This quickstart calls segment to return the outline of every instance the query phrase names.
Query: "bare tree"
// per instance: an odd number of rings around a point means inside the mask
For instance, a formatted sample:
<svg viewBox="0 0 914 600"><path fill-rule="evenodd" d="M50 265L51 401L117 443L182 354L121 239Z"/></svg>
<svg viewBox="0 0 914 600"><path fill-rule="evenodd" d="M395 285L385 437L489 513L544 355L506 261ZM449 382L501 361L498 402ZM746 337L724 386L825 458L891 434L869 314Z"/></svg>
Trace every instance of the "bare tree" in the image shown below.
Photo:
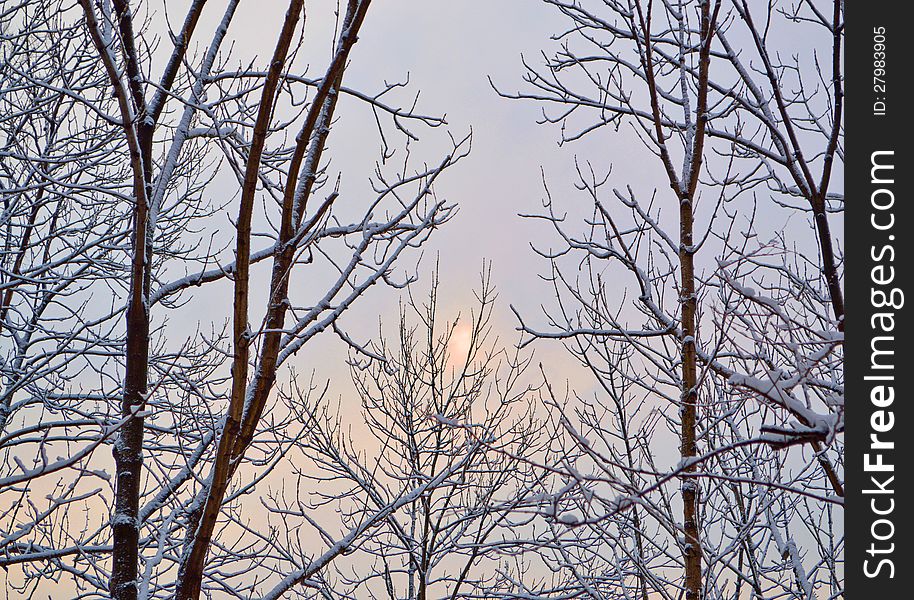
<svg viewBox="0 0 914 600"><path fill-rule="evenodd" d="M550 261L556 304L545 312L547 326L532 326L530 316L520 316L522 329L534 339L560 339L594 376L604 397L578 399L580 418L557 421L566 434L565 452L590 466L582 478L606 494L601 514L590 520L634 532L650 527L640 515L640 508L656 525L631 536L624 568L585 562L574 572L580 585L595 597L619 586L665 595L678 588L689 598L721 598L747 582L760 595L769 584L785 587L798 597L810 597L820 585L841 591L833 554L843 538L833 521L807 533L807 549L820 559L807 568L791 534L811 514L829 514L844 494L840 463L843 422L843 306L840 268L828 215L840 210L843 194L830 191L835 164L841 160L842 88L840 59L843 30L841 3L770 4L760 17L744 2L570 2L546 0L569 19L569 28L555 37L562 45L542 71L529 65L525 79L532 90L504 96L534 100L557 107L558 113L544 112L544 123L561 123L563 144L612 128L626 144L639 139L673 193L669 195L597 171L591 162L578 162L578 187L589 201L582 232L575 231L549 194L541 218L554 227L563 248L539 253ZM660 422L677 431L679 455L662 460ZM777 48L801 37L812 52L781 62ZM771 568L765 562L789 559L790 581L765 582ZM790 222L793 211L809 216L807 234ZM677 560L663 543L664 531L680 550ZM614 539L613 534L594 528L591 540ZM672 495L665 489L678 480L681 493ZM740 583L721 584L726 570ZM831 58L827 65L819 64L820 47ZM782 458L775 450L800 446Z"/></svg>
<svg viewBox="0 0 914 600"><path fill-rule="evenodd" d="M347 67L360 58L359 36L377 8L367 0L341 1L325 32L306 27L324 5L288 0L256 57L242 57L234 46L240 0L185 2L173 25L175 3L121 0L0 2L0 411L0 559L5 584L24 597L152 598L648 598L839 597L843 592L843 266L837 236L844 196L835 180L843 165L842 2L752 3L741 0L544 0L570 23L542 68L527 64L525 91L507 95L544 104L543 122L561 125L562 145L604 134L632 163L577 160L577 203L553 200L554 186L544 177L546 200L536 216L558 239L558 250L537 247L554 293L540 318L517 311L522 347L503 349L493 331L494 290L487 273L470 319L441 322L436 275L427 303L408 296L391 336L383 322L374 342L345 324L348 310L383 289L415 293L417 252L456 210L436 194L436 182L469 152L470 138L445 137L443 157L416 160L419 136L445 123L422 113L399 82L370 93L347 87ZM331 402L329 374L306 362L319 334L332 332L349 352L353 395ZM337 168L339 121L364 110L378 128L363 134L381 149L376 161ZM569 351L589 377L560 386L546 364L534 375L524 345L552 340Z"/></svg>
<svg viewBox="0 0 914 600"><path fill-rule="evenodd" d="M329 407L326 398L308 399L322 390L295 390L288 400L298 408L310 429L303 439L305 462L297 474L294 497L278 500L272 511L286 519L307 520L328 543L337 538L311 516L326 508L340 513L339 525L351 530L401 497L409 500L382 520L335 567L332 579L325 574L318 588L325 598L379 596L411 599L488 597L505 588L506 580L497 567L518 541L511 528L518 509L537 486L536 475L521 458L539 451L543 439L532 411L536 387L527 371L531 358L500 347L489 325L496 297L487 272L477 296L478 303L467 319L441 322L436 275L427 301L420 303L412 295L401 309L398 327L388 339L383 329L366 354L353 355L352 374L362 407L354 424L340 414L354 411ZM352 431L367 429L368 442Z"/></svg>
<svg viewBox="0 0 914 600"><path fill-rule="evenodd" d="M10 342L4 386L4 497L31 498L54 473L65 473L48 496L47 508L26 503L5 513L4 565L20 564L27 594L41 593L43 585L76 586L84 595L120 598L198 597L205 586L257 590L266 583L255 574L260 557L217 541L237 521L236 502L253 488L233 489L236 471L251 468L264 480L281 462L249 458L249 451L285 454L297 443L295 419L266 423L278 370L310 340L328 329L353 344L336 320L374 286L404 287L413 277L395 272L397 259L423 244L454 210L434 195L434 180L467 153L469 139L453 140L453 151L434 165L412 166L413 127L437 127L443 120L384 102L403 85L390 83L377 95L343 87L343 75L370 2L348 2L338 23L327 67L318 78L303 74L302 2L290 2L268 69L231 66L230 52L222 50L239 4L233 0L218 6L214 27L201 34L211 3L191 1L180 27L163 39L154 32L165 5L138 7L127 1L4 4L3 102L12 110L4 113L4 230L3 337ZM334 211L336 199L347 196L342 177L328 173L327 146L342 95L375 113L383 153L370 179L374 197L347 201L350 210ZM229 366L217 316L194 332L170 328L168 316L179 314L192 288L232 283L235 297ZM226 236L214 223L233 203L208 205L226 176L236 179L235 231ZM260 325L250 326L250 283L266 276L269 294ZM310 267L314 284L303 291L291 285L292 273ZM249 562L244 585L218 565ZM94 450L103 445L114 447L114 478L107 476L107 461ZM402 162L394 163L393 139L398 135L406 142ZM68 455L54 462L46 455L59 447ZM204 40L202 54L191 53L194 39ZM254 266L269 263L273 272L259 275ZM82 510L84 523L73 530L75 511ZM234 257L224 251L223 240L233 241ZM86 490L93 479L102 486Z"/></svg>
<svg viewBox="0 0 914 600"><path fill-rule="evenodd" d="M0 487L5 507L4 519L20 527L4 537L3 550L10 564L36 557L51 559L77 551L59 527L69 513L96 499L107 476L85 467L86 459L98 446L110 442L125 422L107 419L104 394L81 387L94 374L107 386L101 367L124 343L111 302L94 302L94 294L119 274L119 249L130 237L123 223L130 211L111 198L118 193L124 147L116 140L117 131L104 112L111 107L83 28L70 22L56 3L11 5L4 4L0 25L4 33L0 102L2 106L2 183L4 247L0 332L3 348L0 435L4 472ZM87 539L86 546L105 548L106 543ZM35 501L36 494L48 494L48 502ZM107 186L110 193L96 193Z"/></svg>

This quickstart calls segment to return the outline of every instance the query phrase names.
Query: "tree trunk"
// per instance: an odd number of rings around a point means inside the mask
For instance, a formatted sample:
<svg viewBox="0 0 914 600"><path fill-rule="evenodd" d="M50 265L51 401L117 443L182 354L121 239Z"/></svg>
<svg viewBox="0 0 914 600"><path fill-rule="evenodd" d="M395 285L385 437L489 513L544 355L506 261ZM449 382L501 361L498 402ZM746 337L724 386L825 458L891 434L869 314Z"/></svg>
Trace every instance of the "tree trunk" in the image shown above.
<svg viewBox="0 0 914 600"><path fill-rule="evenodd" d="M694 267L693 234L693 203L691 198L681 198L680 207L681 233L680 248L682 327L683 339L681 348L682 368L681 417L681 458L688 461L697 455L696 428L698 392L695 319L697 306ZM685 566L686 600L698 600L701 596L702 579L701 574L701 550L698 520L699 487L695 479L685 478L682 485L684 541L683 550ZM687 462L683 473L695 472L695 466Z"/></svg>

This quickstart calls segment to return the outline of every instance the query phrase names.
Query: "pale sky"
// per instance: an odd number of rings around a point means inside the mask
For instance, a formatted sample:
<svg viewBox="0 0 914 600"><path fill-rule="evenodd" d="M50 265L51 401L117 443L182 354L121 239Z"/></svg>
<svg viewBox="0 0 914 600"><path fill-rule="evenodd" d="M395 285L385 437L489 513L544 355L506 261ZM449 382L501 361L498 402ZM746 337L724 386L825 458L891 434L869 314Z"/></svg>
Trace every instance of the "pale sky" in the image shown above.
<svg viewBox="0 0 914 600"><path fill-rule="evenodd" d="M619 141L638 143L624 135L607 137L603 132L559 149L559 128L535 124L543 108L532 102L507 100L498 96L489 84L488 76L504 91L523 89L521 53L535 64L542 64L541 51L552 47L548 37L563 27L564 18L538 0L465 0L453 2L418 0L374 0L354 50L343 84L370 94L383 89L384 81L409 81L409 86L387 102L408 104L419 91L418 113L447 116L447 128L417 129L421 142L412 148L413 159L436 164L450 147L447 131L460 138L473 129L472 153L437 182L437 195L459 205L458 216L432 235L419 270L425 284L437 258L441 263L441 316L450 317L471 307L483 260L491 260L499 299L494 322L504 343L515 343L517 323L508 304L538 319L540 303L550 305L549 287L538 278L549 266L529 248L532 241L545 248L557 240L543 224L518 217L518 213L540 212L544 195L540 168L545 168L551 191L565 206L577 199L585 212L591 203L573 189L574 155L593 160L603 168L617 156L631 155L630 148L617 146ZM341 205L358 201L359 193L368 193L367 182L379 153L373 116L356 100L344 97L330 141L331 173L342 172ZM242 3L228 35L236 44L233 55L263 69L287 3L272 0L258 3ZM354 338L365 342L365 335L377 333L378 315L394 324L399 296L391 289L375 289L344 316L342 323ZM345 395L348 372L343 362L347 350L331 333L302 350L293 362L298 369L318 368L318 379L332 378ZM333 2L322 0L308 6L305 36L310 76L320 76L327 62ZM195 292L206 305L191 302L177 314L169 315L170 323L195 324L202 314L230 316L230 289L225 285ZM574 362L556 344L540 345L536 359L549 365L550 373L563 381L575 372ZM650 161L629 161L614 168L632 185L647 183ZM222 6L208 7L198 32L207 30L205 18L218 19ZM293 290L307 278L307 268L293 274ZM415 265L415 252L400 263L401 268ZM263 303L251 302L255 312ZM224 216L220 226L229 231Z"/></svg>
<svg viewBox="0 0 914 600"><path fill-rule="evenodd" d="M437 258L441 266L440 309L446 319L470 308L484 258L493 261L493 279L500 295L493 322L504 344L516 342L518 324L508 305L514 305L531 325L543 324L540 306L554 307L551 289L539 277L550 265L530 249L531 242L542 248L558 248L562 244L545 224L518 217L518 213L540 213L544 196L541 168L545 173L557 209L570 211L568 226L579 232L593 202L575 188L575 159L592 161L597 172L612 167L612 185L645 195L657 190L660 203L670 202L668 183L656 160L629 129L603 128L576 142L559 147L561 132L558 125L537 125L544 106L534 102L501 99L490 86L489 77L506 93L526 89L521 54L533 66L542 66L542 52L553 53L560 45L550 37L565 30L567 21L555 8L537 0L374 0L351 56L343 84L369 94L382 90L385 82L409 80L409 86L386 100L391 104L408 105L419 91L418 113L447 116L447 128L416 129L421 141L412 147L413 164L436 164L450 148L448 131L459 139L473 128L473 148L470 156L445 173L436 185L437 195L459 206L458 216L434 233L423 249L419 290L424 290ZM359 101L344 96L337 113L338 119L329 140L330 177L342 172L341 196L335 210L361 215L359 201L371 197L368 182L378 156L379 143L372 114ZM288 2L278 0L242 4L229 31L235 59L264 69ZM349 399L347 348L330 332L310 342L291 362L300 374L316 368L318 381L330 379L335 393ZM363 343L377 334L379 316L390 327L395 325L399 295L389 288L376 288L346 313L340 323L353 338ZM328 61L335 0L318 0L307 5L304 60L309 76L320 77ZM193 326L203 318L225 323L231 312L230 287L224 282L195 292L195 300L169 317L169 323ZM552 381L563 384L569 378L578 394L588 395L594 387L589 375L583 374L559 344L547 341L534 344L537 362L543 362ZM308 267L294 272L290 297L310 298L305 287L314 277ZM208 7L198 31L210 31L224 8L218 3ZM255 285L251 321L258 322L262 309ZM417 252L400 260L401 272L416 265ZM760 222L783 224L784 214L761 215ZM806 225L793 217L798 234L810 242ZM227 236L232 233L226 212L218 226ZM238 186L232 181L225 192L233 193ZM269 266L263 263L256 270L267 274ZM175 8L171 20L184 13Z"/></svg>
<svg viewBox="0 0 914 600"><path fill-rule="evenodd" d="M493 324L504 345L517 341L517 321L508 307L513 304L533 325L542 323L539 305L554 306L550 287L539 278L550 266L530 249L531 242L545 248L561 245L546 225L521 218L518 213L539 213L543 198L542 168L558 208L582 211L568 218L572 230L584 229L580 217L593 207L588 197L574 189L574 159L591 160L603 172L612 164L615 186L669 195L669 186L656 161L629 131L606 128L570 145L559 148L560 128L535 124L544 107L532 102L501 99L489 85L488 76L507 93L525 88L521 55L537 66L558 47L549 37L564 30L565 20L555 9L538 0L373 0L343 84L369 94L382 90L385 81L410 81L408 88L387 100L392 104L408 104L419 90L418 113L447 116L448 126L432 130L418 128L421 141L412 148L414 160L437 164L450 147L447 130L459 139L473 129L473 149L468 157L446 173L436 186L437 195L459 205L458 215L433 235L423 250L418 290L425 290L436 259L440 261L440 307L445 319L473 307L473 294L484 258L493 262L493 280L500 294ZM329 139L330 174L343 173L338 210L358 212L369 197L368 180L378 156L378 139L372 114L355 100L344 97L337 112L339 119ZM243 2L228 34L236 47L233 55L241 62L252 60L254 68L265 68L287 3L283 0ZM225 281L193 291L193 299L176 311L153 311L153 321L159 323L167 312L169 341L178 346L183 340L171 336L192 335L197 324L227 323L231 316L231 286ZM357 401L350 385L346 346L331 333L323 333L291 361L298 372L307 375L315 369L317 382L332 380L332 392L346 406ZM399 297L395 290L378 287L362 298L340 323L355 340L365 342L377 335L378 318L384 319L388 333L396 323ZM316 78L323 74L329 53L333 0L308 2L305 55L297 64L310 66L304 74ZM578 394L588 395L594 386L557 342L535 343L537 362L543 362L550 377L561 389L569 378ZM197 41L205 45L224 4L217 1L207 5ZM306 298L311 275L307 267L294 271L290 297ZM213 221L213 229L231 237L230 214L238 209L234 203ZM258 322L263 311L262 286L254 286L251 321ZM187 0L169 1L171 22L182 19ZM238 187L227 180L223 187L213 186L207 193L232 195ZM420 254L413 252L399 262L400 273L414 266ZM269 273L268 260L255 267L255 277ZM282 384L289 380L286 368L277 380Z"/></svg>

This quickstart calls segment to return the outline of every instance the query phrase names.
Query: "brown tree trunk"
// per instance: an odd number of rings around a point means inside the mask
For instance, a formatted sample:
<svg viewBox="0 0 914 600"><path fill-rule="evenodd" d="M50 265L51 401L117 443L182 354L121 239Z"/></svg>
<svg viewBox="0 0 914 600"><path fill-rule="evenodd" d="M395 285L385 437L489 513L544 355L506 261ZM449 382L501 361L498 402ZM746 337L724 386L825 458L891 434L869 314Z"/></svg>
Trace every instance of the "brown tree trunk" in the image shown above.
<svg viewBox="0 0 914 600"><path fill-rule="evenodd" d="M680 221L681 225L680 252L682 327L683 340L681 348L682 368L681 419L681 458L688 462L697 456L697 410L698 392L697 361L695 341L697 332L695 321L697 305L695 282L693 240L693 203L691 198L685 197L680 200ZM702 581L701 572L701 552L698 507L699 499L699 487L695 479L685 478L682 485L684 541L683 550L685 566L686 600L698 600L701 596ZM685 474L694 473L695 466L686 461Z"/></svg>
<svg viewBox="0 0 914 600"><path fill-rule="evenodd" d="M247 162L236 229L236 270L234 276L234 291L232 389L226 420L218 444L215 462L203 502L188 518L188 549L179 568L175 598L179 600L198 599L201 590L205 560L227 486L235 467L233 450L240 430L248 387L247 380L251 334L248 321L251 222L261 160L272 115L278 85L303 9L303 0L291 0L285 16L283 26L272 57L262 93Z"/></svg>
<svg viewBox="0 0 914 600"><path fill-rule="evenodd" d="M123 52L126 57L128 75L135 74L129 93L121 79L118 67L113 63L113 56L102 37L90 0L81 0L91 38L108 74L118 106L129 151L134 203L129 295L126 319L126 368L121 409L121 416L131 417L141 410L146 400L148 360L148 266L146 230L148 215L148 167L144 167L143 154L149 143L140 138L136 127L137 115L142 114L145 106L140 91L132 37L129 8L125 1L116 2ZM128 418L119 433L113 451L116 467L114 510L111 519L113 537L112 566L109 592L114 600L135 600L137 595L138 551L139 527L138 518L142 463L143 417Z"/></svg>
<svg viewBox="0 0 914 600"><path fill-rule="evenodd" d="M696 346L698 333L696 324L697 296L694 260L696 249L694 245L694 202L703 161L703 150L707 119L710 52L717 9L712 13L710 0L704 0L701 5L701 47L699 55L699 74L694 136L685 189L681 189L680 204L680 261L682 320L682 391L681 458L686 461L684 475L694 474L696 468L692 460L697 456L698 370ZM684 543L685 581L686 600L699 600L702 596L702 554L699 515L700 489L697 479L686 477L682 484Z"/></svg>
<svg viewBox="0 0 914 600"><path fill-rule="evenodd" d="M304 234L299 230L313 186L332 119L347 59L371 0L350 0L337 51L316 93L302 128L296 139L296 148L291 158L283 201L281 226L274 257L264 334L256 369L251 382L247 383L249 332L247 328L250 219L259 165L249 158L239 218L235 282L235 316L236 352L233 364L233 387L229 410L221 436L212 475L198 510L189 517L189 549L180 567L176 600L197 600L202 583L204 562L229 483L255 433L275 380L280 345L287 306L289 278L297 248L296 241ZM287 18L268 77L262 102L272 102L272 92L282 73L271 68L283 66L294 29ZM334 193L316 212L309 222L311 227L316 225L335 199ZM255 132L255 143L259 144L256 161L262 148L262 141ZM301 8L302 2L293 1L292 5ZM254 176L248 185L247 175ZM297 184L301 170L301 186ZM263 122L264 132L269 123Z"/></svg>
<svg viewBox="0 0 914 600"><path fill-rule="evenodd" d="M844 303L840 277L835 260L833 245L824 199L817 199L812 202L814 220L819 239L819 243L823 264L823 270L829 291L833 310L837 323L838 330L844 332Z"/></svg>
<svg viewBox="0 0 914 600"><path fill-rule="evenodd" d="M154 101L153 115L149 112L144 94L144 79L140 70L130 0L113 0L121 52L124 60L127 85L123 83L111 49L102 37L94 10L89 0L80 0L93 43L106 70L117 102L130 155L134 204L131 243L130 284L126 320L125 374L120 416L127 418L118 435L113 452L116 471L114 509L111 520L112 534L112 569L108 591L115 600L136 600L138 591L139 545L139 503L142 479L144 420L142 414L148 395L149 345L149 299L153 242L150 235L150 203L153 177L153 138L156 124L206 0L193 0Z"/></svg>

